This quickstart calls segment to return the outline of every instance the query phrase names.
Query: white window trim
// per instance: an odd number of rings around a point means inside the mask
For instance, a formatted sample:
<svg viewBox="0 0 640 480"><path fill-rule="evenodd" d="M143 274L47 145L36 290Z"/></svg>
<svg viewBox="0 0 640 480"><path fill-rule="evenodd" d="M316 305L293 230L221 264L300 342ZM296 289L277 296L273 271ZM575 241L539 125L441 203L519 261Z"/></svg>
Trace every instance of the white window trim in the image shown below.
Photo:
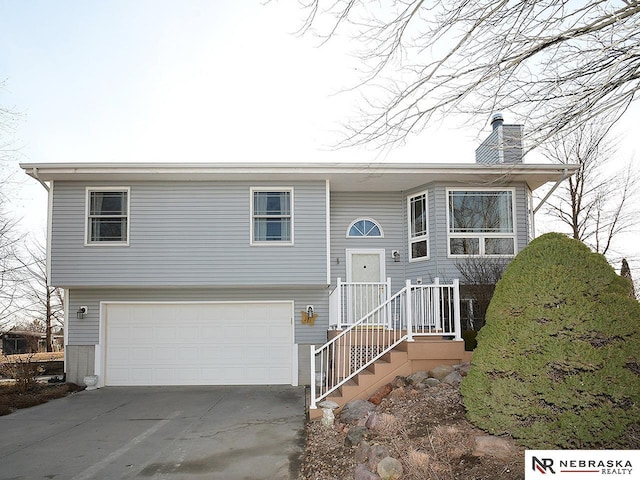
<svg viewBox="0 0 640 480"><path fill-rule="evenodd" d="M250 206L250 214L249 218L250 228L250 246L294 246L294 187L289 187L269 186L261 187L250 187L250 194L249 198ZM290 218L291 220L290 225L291 233L289 241L255 241L254 238L254 192L290 192Z"/></svg>
<svg viewBox="0 0 640 480"><path fill-rule="evenodd" d="M85 188L85 212L84 221L85 225L84 244L85 246L96 247L122 247L130 245L130 236L131 214L130 206L131 192L129 186L93 186ZM126 192L127 196L127 217L126 238L126 242L91 242L90 239L89 217L90 209L90 196L91 192Z"/></svg>
<svg viewBox="0 0 640 480"><path fill-rule="evenodd" d="M516 188L512 187L452 187L446 189L446 196L445 200L446 210L447 252L448 258L488 257L491 258L513 258L517 253L517 224L516 201ZM511 191L513 232L509 234L505 233L450 233L450 215L449 194L456 191L475 191L498 192ZM514 243L514 254L506 254L488 255L484 253L484 240L488 238L512 238ZM451 254L451 238L479 238L479 254L475 255L471 254Z"/></svg>
<svg viewBox="0 0 640 480"><path fill-rule="evenodd" d="M429 194L428 189L424 191L418 192L407 196L407 223L408 245L408 252L407 250L408 258L410 263L417 262L426 261L430 259L430 242L429 235L430 231L429 226ZM426 233L420 236L412 237L411 228L412 217L411 216L411 202L413 198L424 196L425 198L425 212L427 220L426 225ZM426 241L427 247L426 257L412 258L412 244L421 241Z"/></svg>
<svg viewBox="0 0 640 480"><path fill-rule="evenodd" d="M375 239L384 238L384 232L379 222L374 219L370 217L359 217L350 224L347 229L345 238L354 239ZM375 224L378 228L380 232L380 236L350 236L349 233L352 227L358 222L364 220L369 221Z"/></svg>

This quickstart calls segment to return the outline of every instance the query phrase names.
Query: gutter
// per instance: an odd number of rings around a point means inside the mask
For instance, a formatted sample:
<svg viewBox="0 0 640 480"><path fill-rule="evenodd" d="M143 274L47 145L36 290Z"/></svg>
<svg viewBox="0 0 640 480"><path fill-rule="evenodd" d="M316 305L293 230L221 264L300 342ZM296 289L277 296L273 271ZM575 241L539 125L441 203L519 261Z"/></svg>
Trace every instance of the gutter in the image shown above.
<svg viewBox="0 0 640 480"><path fill-rule="evenodd" d="M38 169L39 168L36 167L32 168L31 176L35 179L44 187L47 192L50 192L50 187L39 177L38 173Z"/></svg>
<svg viewBox="0 0 640 480"><path fill-rule="evenodd" d="M533 210L534 216L538 211L546 202L549 198L554 192L560 184L564 180L569 177L568 171L568 167L565 167L561 176L556 182L555 184L547 194Z"/></svg>

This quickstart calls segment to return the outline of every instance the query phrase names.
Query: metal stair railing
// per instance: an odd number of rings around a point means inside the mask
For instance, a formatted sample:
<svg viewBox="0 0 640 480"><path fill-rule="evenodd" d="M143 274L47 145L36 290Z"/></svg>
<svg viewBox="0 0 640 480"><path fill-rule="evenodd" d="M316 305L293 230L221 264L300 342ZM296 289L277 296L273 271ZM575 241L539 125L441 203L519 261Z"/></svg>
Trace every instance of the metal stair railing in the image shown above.
<svg viewBox="0 0 640 480"><path fill-rule="evenodd" d="M312 344L311 349L311 399L310 408L315 409L317 403L328 396L407 338L406 326L406 318L412 318L405 311L410 302L406 302L406 293L410 290L405 287L376 308L354 323L343 330L325 344L317 349Z"/></svg>
<svg viewBox="0 0 640 480"><path fill-rule="evenodd" d="M318 349L314 345L310 345L311 361L311 397L310 408L315 409L318 402L326 398L391 350L404 341L412 341L414 335L450 335L456 340L461 340L460 319L459 283L456 278L450 285L442 284L436 279L433 285L413 285L407 279L405 287L360 319L343 330Z"/></svg>

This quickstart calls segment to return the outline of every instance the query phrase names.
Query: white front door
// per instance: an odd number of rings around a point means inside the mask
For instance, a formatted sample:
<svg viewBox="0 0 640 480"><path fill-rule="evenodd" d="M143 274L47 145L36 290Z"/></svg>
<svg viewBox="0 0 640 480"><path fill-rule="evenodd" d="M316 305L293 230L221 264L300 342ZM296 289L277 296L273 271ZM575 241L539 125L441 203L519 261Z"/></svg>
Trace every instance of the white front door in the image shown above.
<svg viewBox="0 0 640 480"><path fill-rule="evenodd" d="M350 285L348 297L348 323L354 323L379 306L386 299L385 274L385 267L384 263L385 253L384 249L366 249L358 250L346 249L347 265L347 281Z"/></svg>

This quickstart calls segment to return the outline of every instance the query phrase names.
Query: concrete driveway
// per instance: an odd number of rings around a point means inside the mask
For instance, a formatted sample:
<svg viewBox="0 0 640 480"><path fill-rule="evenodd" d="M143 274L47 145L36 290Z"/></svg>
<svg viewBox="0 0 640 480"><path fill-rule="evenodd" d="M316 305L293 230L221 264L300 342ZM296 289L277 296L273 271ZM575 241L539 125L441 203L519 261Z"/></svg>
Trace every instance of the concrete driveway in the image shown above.
<svg viewBox="0 0 640 480"><path fill-rule="evenodd" d="M82 392L0 418L0 479L154 479L297 479L299 457L303 444L304 410L304 391L302 387L273 386L259 387L114 387Z"/></svg>

